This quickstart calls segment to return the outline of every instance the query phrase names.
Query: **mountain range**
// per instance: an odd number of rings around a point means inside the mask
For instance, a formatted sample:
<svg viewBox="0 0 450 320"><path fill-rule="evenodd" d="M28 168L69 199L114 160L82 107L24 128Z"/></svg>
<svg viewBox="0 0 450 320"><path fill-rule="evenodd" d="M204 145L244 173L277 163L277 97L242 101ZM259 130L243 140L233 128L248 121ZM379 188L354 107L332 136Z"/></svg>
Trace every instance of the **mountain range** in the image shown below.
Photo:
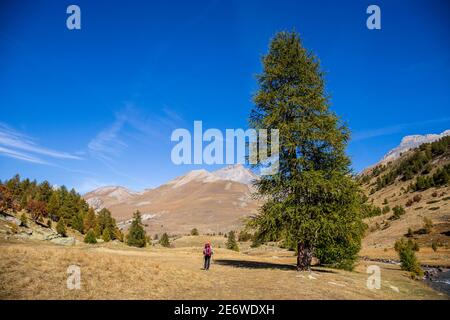
<svg viewBox="0 0 450 320"><path fill-rule="evenodd" d="M141 192L134 192L120 186L109 186L99 188L88 193L83 196L88 203L97 210L108 208L119 223L120 228L126 229L130 223L133 214L137 209L141 212L143 221L146 226L146 230L151 233L158 233L167 232L173 234L189 233L191 229L196 228L203 233L212 233L225 232L238 228L242 225L242 219L247 216L256 213L258 206L257 201L251 197L252 189L251 182L259 177L242 165L234 165L212 172L205 170L193 170L182 176L176 178L154 189L148 189Z"/></svg>
<svg viewBox="0 0 450 320"><path fill-rule="evenodd" d="M253 189L251 182L259 178L253 172L239 164L226 167L216 171L210 172L206 170L194 170L167 182L159 187L138 192L131 191L121 186L108 186L99 188L88 193L83 196L88 203L98 211L103 208L108 208L122 229L126 229L130 225L133 214L137 209L141 212L143 221L146 226L146 230L152 234L166 232L173 234L181 234L188 233L191 229L196 228L202 233L210 233L227 232L231 230L241 228L243 219L257 212L259 205L252 195ZM409 150L415 148L424 143L430 143L450 134L450 129L439 134L413 135L404 137L401 141L400 145L391 150L378 162L386 164L399 158ZM362 172L367 172L368 168Z"/></svg>

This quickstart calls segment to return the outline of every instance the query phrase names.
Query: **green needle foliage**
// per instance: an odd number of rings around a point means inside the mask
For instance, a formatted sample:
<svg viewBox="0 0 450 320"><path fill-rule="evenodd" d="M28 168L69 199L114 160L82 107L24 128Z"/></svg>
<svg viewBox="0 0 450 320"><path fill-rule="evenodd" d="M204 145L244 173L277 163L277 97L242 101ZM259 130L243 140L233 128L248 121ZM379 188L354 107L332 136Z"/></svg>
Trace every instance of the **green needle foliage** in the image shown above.
<svg viewBox="0 0 450 320"><path fill-rule="evenodd" d="M68 236L67 235L66 226L64 221L61 217L57 223L56 228L57 233L64 237Z"/></svg>
<svg viewBox="0 0 450 320"><path fill-rule="evenodd" d="M111 240L123 240L123 235L117 226L115 221L107 209L101 209L97 216L95 212L88 204L74 189L69 190L64 186L53 188L49 182L45 181L41 183L27 179L21 179L19 175L16 175L12 178L3 182L0 181L0 210L10 210L14 212L19 212L23 209L33 220L43 222L47 219L47 225L50 229L53 221L62 221L59 224L59 231L65 234L65 228L71 228L83 234L89 230L92 229L97 237L101 237L105 229L108 229ZM64 228L61 224L64 222Z"/></svg>
<svg viewBox="0 0 450 320"><path fill-rule="evenodd" d="M89 208L89 209L85 217L84 218L83 225L83 229L88 231L89 230L96 230L97 228L97 224L95 212L93 208Z"/></svg>
<svg viewBox="0 0 450 320"><path fill-rule="evenodd" d="M134 212L134 217L131 225L127 235L127 244L130 246L141 247L145 247L147 242L146 233L143 227L141 216L139 211Z"/></svg>
<svg viewBox="0 0 450 320"><path fill-rule="evenodd" d="M348 129L329 108L329 99L325 92L324 74L315 55L303 47L299 35L294 32L280 32L273 38L267 55L263 57L263 72L258 76L259 90L254 97L255 107L250 114L250 127L257 129L278 129L280 146L279 155L279 170L277 174L264 176L256 183L257 193L265 202L258 215L249 220L249 226L256 229L256 234L264 241L281 241L297 251L297 270L309 269L313 255L320 259L321 263L342 268L351 269L361 245L361 239L365 226L362 221L362 193L351 175L349 167L350 162L344 151L350 136Z"/></svg>
<svg viewBox="0 0 450 320"><path fill-rule="evenodd" d="M423 222L424 220L424 224L423 229L424 229L424 233L427 234L431 233L431 232L433 228L433 224L432 220L426 217L424 217Z"/></svg>
<svg viewBox="0 0 450 320"><path fill-rule="evenodd" d="M110 211L104 208L100 210L96 218L97 222L96 227L97 225L97 231L99 235L102 235L102 239L106 242L112 240L120 238L116 235L121 231L117 228L115 219L112 216Z"/></svg>
<svg viewBox="0 0 450 320"><path fill-rule="evenodd" d="M89 230L86 234L84 240L85 243L93 244L97 243L97 241L95 233L93 230L94 229L89 229Z"/></svg>
<svg viewBox="0 0 450 320"><path fill-rule="evenodd" d="M109 242L111 239L111 235L109 229L104 229L102 233L102 238L104 241L105 242Z"/></svg>
<svg viewBox="0 0 450 320"><path fill-rule="evenodd" d="M170 247L170 243L168 234L167 233L163 233L163 235L162 235L160 240L159 241L160 245L162 245L164 247Z"/></svg>
<svg viewBox="0 0 450 320"><path fill-rule="evenodd" d="M226 248L230 250L239 251L239 249L238 245L236 241L235 233L234 231L230 231L228 234L226 245Z"/></svg>
<svg viewBox="0 0 450 320"><path fill-rule="evenodd" d="M406 240L402 238L395 243L395 250L398 252L401 263L401 269L410 272L413 278L418 278L423 276L423 271L417 258L415 252L420 250L418 244L410 239L406 241Z"/></svg>
<svg viewBox="0 0 450 320"><path fill-rule="evenodd" d="M28 220L26 215L24 214L26 213L22 213L21 217L20 215L21 226L27 226Z"/></svg>
<svg viewBox="0 0 450 320"><path fill-rule="evenodd" d="M394 220L398 219L403 215L405 214L405 210L402 206L398 205L393 208L393 218Z"/></svg>

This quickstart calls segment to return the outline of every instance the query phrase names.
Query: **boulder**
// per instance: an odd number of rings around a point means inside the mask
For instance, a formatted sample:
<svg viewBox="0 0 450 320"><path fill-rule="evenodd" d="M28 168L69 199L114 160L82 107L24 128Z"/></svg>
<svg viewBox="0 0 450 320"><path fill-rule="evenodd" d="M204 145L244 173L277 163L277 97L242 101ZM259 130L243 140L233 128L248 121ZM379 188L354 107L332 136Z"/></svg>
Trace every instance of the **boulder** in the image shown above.
<svg viewBox="0 0 450 320"><path fill-rule="evenodd" d="M5 219L7 221L13 223L18 226L21 226L21 222L20 219L17 218L12 216L6 216Z"/></svg>
<svg viewBox="0 0 450 320"><path fill-rule="evenodd" d="M33 233L31 237L32 239L37 240L47 241L51 240L55 238L59 238L61 236L53 230L49 228L45 228L37 226L35 226L33 230Z"/></svg>
<svg viewBox="0 0 450 320"><path fill-rule="evenodd" d="M76 241L74 237L60 237L52 239L51 238L50 242L60 245L71 246L75 245Z"/></svg>

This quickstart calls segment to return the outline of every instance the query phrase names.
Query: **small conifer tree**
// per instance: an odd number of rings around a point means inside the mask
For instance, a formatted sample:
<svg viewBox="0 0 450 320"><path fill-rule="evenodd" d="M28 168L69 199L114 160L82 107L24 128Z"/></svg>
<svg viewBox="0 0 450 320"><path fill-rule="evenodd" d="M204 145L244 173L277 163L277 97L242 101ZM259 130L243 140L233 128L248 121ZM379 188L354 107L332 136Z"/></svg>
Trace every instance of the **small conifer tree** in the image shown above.
<svg viewBox="0 0 450 320"><path fill-rule="evenodd" d="M170 247L170 241L167 233L164 233L161 237L161 238L159 242L162 246L166 247Z"/></svg>
<svg viewBox="0 0 450 320"><path fill-rule="evenodd" d="M94 233L93 229L89 229L89 230L86 234L84 240L85 243L93 244L97 243L97 238L96 240L95 231Z"/></svg>
<svg viewBox="0 0 450 320"><path fill-rule="evenodd" d="M435 241L433 241L431 246L433 251L436 252L437 252L438 248L438 243Z"/></svg>
<svg viewBox="0 0 450 320"><path fill-rule="evenodd" d="M57 233L64 237L68 236L67 235L66 225L65 224L64 219L60 218L57 223L56 228Z"/></svg>
<svg viewBox="0 0 450 320"><path fill-rule="evenodd" d="M89 208L88 212L84 218L83 225L83 227L84 231L91 230L96 230L97 226L95 211L91 208Z"/></svg>
<svg viewBox="0 0 450 320"><path fill-rule="evenodd" d="M131 225L127 235L127 243L129 246L140 247L145 247L147 243L146 234L145 230L144 230L141 218L140 212L137 210L134 214L134 217Z"/></svg>
<svg viewBox="0 0 450 320"><path fill-rule="evenodd" d="M423 276L423 271L420 266L420 264L416 256L415 252L419 250L418 244L411 240L411 239L407 241L402 238L395 243L395 250L398 252L401 264L401 269L410 272L412 277L416 278Z"/></svg>
<svg viewBox="0 0 450 320"><path fill-rule="evenodd" d="M236 241L235 233L234 231L230 231L228 234L228 239L226 245L227 249L233 250L235 251L239 251L239 249L238 245Z"/></svg>
<svg viewBox="0 0 450 320"><path fill-rule="evenodd" d="M105 242L109 242L111 239L111 235L109 229L104 229L102 234L102 238Z"/></svg>
<svg viewBox="0 0 450 320"><path fill-rule="evenodd" d="M24 214L26 213L22 213L22 214L20 218L21 226L27 226L27 224L28 220L26 215Z"/></svg>
<svg viewBox="0 0 450 320"><path fill-rule="evenodd" d="M405 214L405 210L402 206L398 205L393 208L393 218L395 219L399 219L400 217L401 216Z"/></svg>
<svg viewBox="0 0 450 320"><path fill-rule="evenodd" d="M121 242L125 241L124 240L124 236L123 233L119 228L115 228L114 231L114 238L120 241Z"/></svg>
<svg viewBox="0 0 450 320"><path fill-rule="evenodd" d="M432 220L426 217L425 216L423 220L424 222L424 227L423 225L424 233L428 234L431 233L433 227L433 223Z"/></svg>

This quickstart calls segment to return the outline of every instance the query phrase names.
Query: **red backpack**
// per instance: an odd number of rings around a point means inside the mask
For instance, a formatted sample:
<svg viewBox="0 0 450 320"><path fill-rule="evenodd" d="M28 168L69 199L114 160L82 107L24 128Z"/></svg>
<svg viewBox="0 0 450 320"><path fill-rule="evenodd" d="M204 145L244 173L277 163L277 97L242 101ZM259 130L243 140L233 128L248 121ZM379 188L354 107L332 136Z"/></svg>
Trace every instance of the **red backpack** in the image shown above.
<svg viewBox="0 0 450 320"><path fill-rule="evenodd" d="M211 247L210 245L206 245L204 250L205 256L211 256Z"/></svg>

